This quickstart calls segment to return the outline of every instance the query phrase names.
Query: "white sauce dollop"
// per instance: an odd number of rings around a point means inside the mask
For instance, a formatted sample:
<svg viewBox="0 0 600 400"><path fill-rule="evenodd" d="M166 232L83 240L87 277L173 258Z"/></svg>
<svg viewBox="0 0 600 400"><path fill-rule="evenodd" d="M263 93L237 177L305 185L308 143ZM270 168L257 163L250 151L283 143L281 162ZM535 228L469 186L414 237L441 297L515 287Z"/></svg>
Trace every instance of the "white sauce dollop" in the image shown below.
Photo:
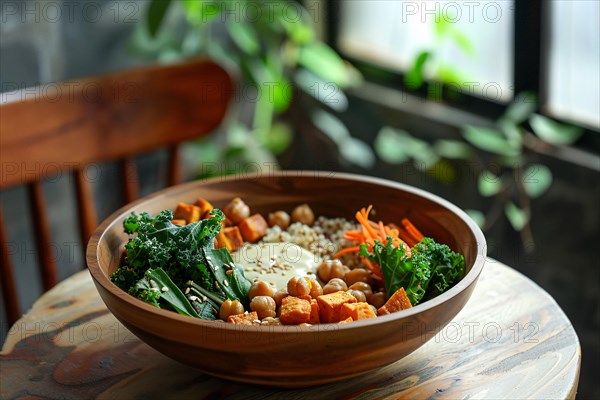
<svg viewBox="0 0 600 400"><path fill-rule="evenodd" d="M322 262L321 258L311 252L296 244L287 242L280 242L276 243L246 244L232 255L235 263L243 267L245 276L251 281L257 279L269 282L277 289L286 288L288 280L295 276L306 276L316 278L316 274L317 268Z"/></svg>

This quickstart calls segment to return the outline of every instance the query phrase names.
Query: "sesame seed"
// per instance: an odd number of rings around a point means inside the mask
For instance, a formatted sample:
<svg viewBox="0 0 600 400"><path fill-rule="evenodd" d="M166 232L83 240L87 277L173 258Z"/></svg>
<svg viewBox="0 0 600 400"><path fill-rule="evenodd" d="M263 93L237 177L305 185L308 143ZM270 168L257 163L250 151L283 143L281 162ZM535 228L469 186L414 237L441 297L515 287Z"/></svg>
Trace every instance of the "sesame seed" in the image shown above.
<svg viewBox="0 0 600 400"><path fill-rule="evenodd" d="M165 292L169 291L169 288L165 286L164 286L161 288L162 292Z"/></svg>
<svg viewBox="0 0 600 400"><path fill-rule="evenodd" d="M228 270L225 272L227 276L230 276L231 275L233 271L232 270Z"/></svg>
<svg viewBox="0 0 600 400"><path fill-rule="evenodd" d="M198 297L193 295L191 296L189 296L189 300L192 301L197 301L198 299Z"/></svg>
<svg viewBox="0 0 600 400"><path fill-rule="evenodd" d="M223 283L226 287L229 287L229 284L227 280L224 280Z"/></svg>
<svg viewBox="0 0 600 400"><path fill-rule="evenodd" d="M187 288L186 289L185 291L184 294L188 294L190 292L190 288L189 287Z"/></svg>

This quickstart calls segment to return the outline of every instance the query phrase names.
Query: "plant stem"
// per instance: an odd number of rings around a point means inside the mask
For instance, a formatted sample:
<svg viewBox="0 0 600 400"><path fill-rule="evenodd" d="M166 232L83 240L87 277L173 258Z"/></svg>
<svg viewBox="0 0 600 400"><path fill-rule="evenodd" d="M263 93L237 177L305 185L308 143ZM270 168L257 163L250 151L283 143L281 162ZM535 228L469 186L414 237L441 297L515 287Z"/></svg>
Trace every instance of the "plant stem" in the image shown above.
<svg viewBox="0 0 600 400"><path fill-rule="evenodd" d="M223 304L223 300L222 300L209 291L205 289L199 285L190 280L185 284L192 287L211 300L220 306Z"/></svg>
<svg viewBox="0 0 600 400"><path fill-rule="evenodd" d="M527 221L520 231L521 239L525 253L531 254L535 249L535 243L532 232L530 223L531 217L531 204L530 199L527 195L523 182L523 170L521 164L514 169L514 176L519 197L519 202L520 206L528 215Z"/></svg>

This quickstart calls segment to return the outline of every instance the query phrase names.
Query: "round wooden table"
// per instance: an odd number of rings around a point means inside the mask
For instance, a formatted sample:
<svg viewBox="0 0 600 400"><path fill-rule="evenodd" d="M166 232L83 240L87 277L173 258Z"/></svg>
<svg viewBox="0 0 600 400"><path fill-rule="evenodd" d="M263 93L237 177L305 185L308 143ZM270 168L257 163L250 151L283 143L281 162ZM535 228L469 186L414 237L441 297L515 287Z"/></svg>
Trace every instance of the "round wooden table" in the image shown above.
<svg viewBox="0 0 600 400"><path fill-rule="evenodd" d="M274 398L317 399L351 398L372 399L386 398L553 399L575 398L577 388L581 356L578 338L569 320L553 299L542 289L523 275L497 261L488 259L471 300L450 324L418 350L393 364L367 375L338 383L300 390L283 390L235 383L208 376L164 356L137 339L112 316L100 298L87 271L77 273L42 296L24 316L10 329L0 357L1 368L0 385L2 398L34 397L71 399L92 398L243 398L266 399Z"/></svg>

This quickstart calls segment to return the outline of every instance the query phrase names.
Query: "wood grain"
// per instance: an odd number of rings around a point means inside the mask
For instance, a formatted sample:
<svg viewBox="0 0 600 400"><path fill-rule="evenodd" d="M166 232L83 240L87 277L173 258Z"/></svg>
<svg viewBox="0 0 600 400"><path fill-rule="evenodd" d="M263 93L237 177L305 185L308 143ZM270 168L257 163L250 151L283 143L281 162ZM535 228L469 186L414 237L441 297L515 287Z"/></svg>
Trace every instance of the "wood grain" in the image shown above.
<svg viewBox="0 0 600 400"><path fill-rule="evenodd" d="M116 160L173 145L182 141L200 137L212 131L223 120L234 86L227 72L215 63L204 60L197 60L183 64L148 67L105 76L60 83L24 90L2 98L10 100L0 103L0 155L3 165L0 189L42 179L48 175L108 160Z"/></svg>
<svg viewBox="0 0 600 400"><path fill-rule="evenodd" d="M56 286L36 302L31 310L11 328L0 357L2 398L35 396L53 398L149 398L304 399L360 398L365 399L401 398L554 399L575 398L581 357L578 339L569 321L553 299L538 286L523 275L489 258L471 300L450 324L422 347L395 363L363 376L337 383L297 390L281 390L232 382L208 376L164 356L137 339L109 313L99 296L88 273L83 271Z"/></svg>

